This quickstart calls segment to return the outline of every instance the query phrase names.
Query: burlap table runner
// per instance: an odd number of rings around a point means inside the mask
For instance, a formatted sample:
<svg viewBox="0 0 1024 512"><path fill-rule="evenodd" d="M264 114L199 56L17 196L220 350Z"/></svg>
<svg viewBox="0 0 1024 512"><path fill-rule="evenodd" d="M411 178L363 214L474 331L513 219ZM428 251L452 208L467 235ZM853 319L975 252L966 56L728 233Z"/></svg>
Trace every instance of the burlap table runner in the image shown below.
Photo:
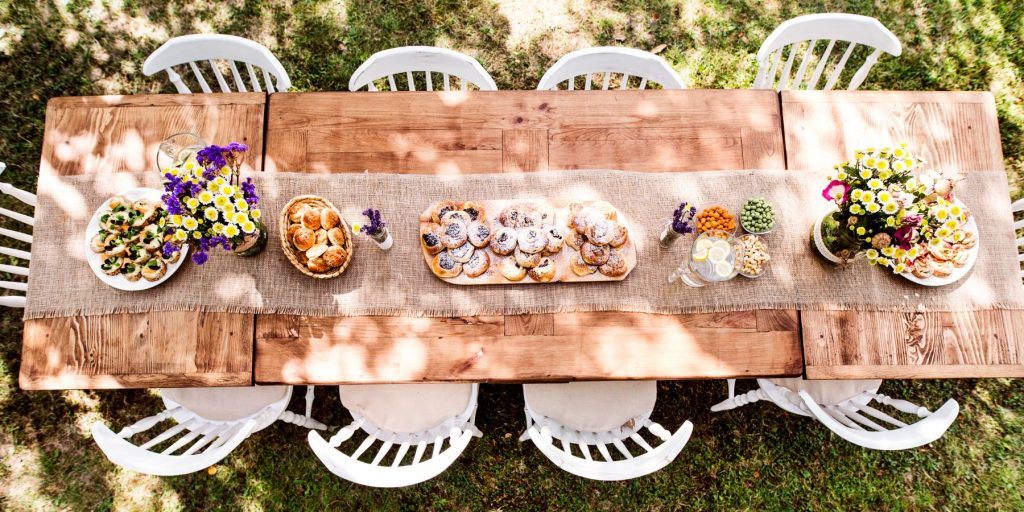
<svg viewBox="0 0 1024 512"><path fill-rule="evenodd" d="M820 195L824 174L800 171L723 171L692 173L643 173L592 171L438 176L375 174L308 175L287 173L256 175L271 237L266 251L253 259L217 252L202 268L187 262L166 284L144 292L123 292L110 288L95 278L84 259L84 230L94 210L110 195L134 186L158 186L154 173L41 178L26 318L174 310L356 316L361 315L452 316L610 310L663 313L712 312L773 308L881 310L900 311L937 310L950 311L1024 307L1005 173L974 172L958 185L957 196L975 212L980 230L980 255L972 273L956 284L940 288L921 287L864 263L839 270L811 252L808 240L811 225L828 207ZM431 202L442 199L480 200L515 198L605 199L620 209L629 220L638 251L638 266L624 282L460 287L435 279L424 262L418 244L418 216ZM766 196L779 210L779 226L767 238L772 258L767 274L755 280L742 278L698 289L667 283L667 276L681 261L692 239L681 239L668 249L659 248L658 235L675 206L684 198L699 205L723 204L734 211L750 195ZM369 240L357 239L354 261L342 278L314 281L295 270L281 252L276 223L278 212L291 197L309 193L320 194L338 205L349 222L361 222L360 210L370 206L381 209L396 241L391 251L383 253Z"/></svg>

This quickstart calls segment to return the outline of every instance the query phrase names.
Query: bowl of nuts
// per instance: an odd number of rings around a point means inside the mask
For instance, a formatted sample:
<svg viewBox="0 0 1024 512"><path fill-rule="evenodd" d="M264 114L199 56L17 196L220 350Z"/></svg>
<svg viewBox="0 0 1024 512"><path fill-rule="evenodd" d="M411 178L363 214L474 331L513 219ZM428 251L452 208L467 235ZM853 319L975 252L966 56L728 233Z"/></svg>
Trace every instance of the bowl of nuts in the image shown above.
<svg viewBox="0 0 1024 512"><path fill-rule="evenodd" d="M736 217L724 207L716 205L704 209L697 214L696 219L697 232L700 233L711 230L720 230L731 234L735 232L737 225Z"/></svg>
<svg viewBox="0 0 1024 512"><path fill-rule="evenodd" d="M740 274L749 278L757 278L764 274L770 261L770 256L765 243L759 236L751 234L746 234L741 236L737 239L739 243L743 248L742 255L742 260L740 264Z"/></svg>

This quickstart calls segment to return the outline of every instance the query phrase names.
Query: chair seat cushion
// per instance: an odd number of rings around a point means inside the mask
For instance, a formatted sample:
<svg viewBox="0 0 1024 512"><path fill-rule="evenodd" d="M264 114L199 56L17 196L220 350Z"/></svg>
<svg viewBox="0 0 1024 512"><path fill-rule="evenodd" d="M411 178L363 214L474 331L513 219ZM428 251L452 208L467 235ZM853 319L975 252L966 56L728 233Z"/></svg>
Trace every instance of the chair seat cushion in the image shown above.
<svg viewBox="0 0 1024 512"><path fill-rule="evenodd" d="M524 398L528 408L534 413L551 419L566 427L580 431L599 432L618 430L636 416L649 416L655 404L657 395L657 381L603 381L601 382L577 382L557 384L527 384L523 386Z"/></svg>
<svg viewBox="0 0 1024 512"><path fill-rule="evenodd" d="M880 386L883 380L805 380L801 378L773 378L767 380L775 385L787 388L793 392L806 391L819 405L836 405L867 391L875 393Z"/></svg>
<svg viewBox="0 0 1024 512"><path fill-rule="evenodd" d="M283 399L288 392L289 386L256 386L250 387L188 388L175 388L161 389L160 393L163 398L174 402L202 418L215 421L231 421L246 418L260 411L264 408Z"/></svg>
<svg viewBox="0 0 1024 512"><path fill-rule="evenodd" d="M377 427L393 432L410 434L426 431L441 425L446 421L465 412L470 404L472 393L472 384L455 383L354 385L338 386L342 404L352 413L361 416Z"/></svg>

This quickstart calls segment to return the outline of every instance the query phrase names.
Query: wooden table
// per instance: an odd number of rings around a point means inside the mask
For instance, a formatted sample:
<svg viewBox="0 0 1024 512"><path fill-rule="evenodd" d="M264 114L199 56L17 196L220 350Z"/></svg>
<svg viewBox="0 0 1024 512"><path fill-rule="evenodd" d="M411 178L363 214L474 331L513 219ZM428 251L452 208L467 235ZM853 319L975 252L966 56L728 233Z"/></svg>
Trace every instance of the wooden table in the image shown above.
<svg viewBox="0 0 1024 512"><path fill-rule="evenodd" d="M784 169L783 147L778 98L773 91L614 91L590 92L512 91L471 93L350 93L272 94L267 127L266 171L313 172L395 172L447 174L600 168L658 171L757 168ZM433 380L509 382L593 379L718 378L800 374L802 368L796 311L749 311L721 314L657 315L616 312L428 319L396 317L319 318L278 315L257 315L255 377L259 383L403 382Z"/></svg>
<svg viewBox="0 0 1024 512"><path fill-rule="evenodd" d="M787 169L823 169L848 158L858 148L908 142L936 170L968 173L976 170L1004 170L994 98L987 92L836 92L804 91L781 93L785 134ZM996 310L958 313L825 312L801 311L806 377L813 379L895 378L934 378L1024 376L1024 310ZM1015 274L1007 279L1020 279Z"/></svg>
<svg viewBox="0 0 1024 512"><path fill-rule="evenodd" d="M191 312L184 311L29 320L25 322L19 384L24 389L51 389L252 385L252 347L253 315ZM183 131L194 131L209 141L242 141L252 148L246 163L250 170L262 168L263 124L266 96L261 93L238 94L105 96L101 97L55 98L48 103L40 173L58 175L156 170L155 157L158 145L166 136Z"/></svg>

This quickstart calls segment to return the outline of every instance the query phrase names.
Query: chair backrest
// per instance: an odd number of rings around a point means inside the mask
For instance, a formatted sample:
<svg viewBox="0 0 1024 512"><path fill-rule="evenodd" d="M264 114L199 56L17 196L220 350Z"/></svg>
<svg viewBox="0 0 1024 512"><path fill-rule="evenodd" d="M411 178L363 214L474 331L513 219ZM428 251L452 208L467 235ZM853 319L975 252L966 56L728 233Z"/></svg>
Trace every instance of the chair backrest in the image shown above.
<svg viewBox="0 0 1024 512"><path fill-rule="evenodd" d="M613 78L617 77L619 89L628 89L634 81L639 89L646 89L649 82L655 82L665 89L686 89L685 83L664 59L653 53L635 49L616 47L596 47L574 51L562 57L544 73L537 88L539 90L557 90L564 81L566 90L575 90L577 77L583 76L583 90L591 90L594 75L601 75L601 89L608 90Z"/></svg>
<svg viewBox="0 0 1024 512"><path fill-rule="evenodd" d="M356 91L364 87L369 91L378 91L376 81L386 78L389 91L407 90L412 91L416 90L416 79L422 75L425 91L435 91L435 79L440 79L441 90L451 91L453 78L458 80L460 90L469 90L471 85L480 90L492 91L497 89L494 80L475 59L464 54L448 49L426 46L411 46L390 49L375 53L358 67L351 77L349 83L349 91ZM400 84L404 81L404 89Z"/></svg>
<svg viewBox="0 0 1024 512"><path fill-rule="evenodd" d="M194 79L204 93L214 92L202 68L208 68L221 92L268 92L286 91L292 86L287 72L275 56L265 47L253 41L236 36L217 34L197 34L176 37L166 42L151 54L144 63L143 72L148 77L162 71L166 72L179 93L186 94L192 92L183 75L188 76L189 69ZM240 72L239 64L244 65L246 73ZM181 67L182 73L176 72L175 67ZM259 74L264 80L261 85ZM232 82L236 90L232 91ZM249 86L245 85L247 77Z"/></svg>
<svg viewBox="0 0 1024 512"><path fill-rule="evenodd" d="M1024 262L1024 235L1016 239L1018 250L1018 262ZM1016 214L1024 211L1024 198L1014 201L1011 206L1013 214ZM1014 231L1024 229L1024 219L1015 221L1013 225ZM1024 278L1024 270L1021 270L1021 277Z"/></svg>
<svg viewBox="0 0 1024 512"><path fill-rule="evenodd" d="M9 195L34 208L37 204L37 195L21 190L8 183L0 183L0 192ZM0 215L30 226L34 225L34 220L32 216L17 212L4 208L0 208ZM6 295L0 297L0 306L24 308L26 303L26 297L22 295ZM5 236L28 244L32 244L32 235L7 228L0 228L0 236ZM4 246L0 246L0 254L27 261L31 259L31 252ZM4 264L0 264L0 272L29 277L29 268L25 266ZM23 292L27 291L27 283L18 281L10 281L2 280L0 284L0 288ZM6 170L6 164L0 161L0 175Z"/></svg>
<svg viewBox="0 0 1024 512"><path fill-rule="evenodd" d="M346 480L367 486L387 488L404 487L420 483L433 478L450 467L467 447L472 437L481 435L474 423L477 402L478 384L473 384L468 405L465 411L426 431L411 433L399 433L383 429L371 423L357 413L351 411L355 421L342 428L327 441L318 432L309 431L308 442L314 453L332 473ZM338 448L351 439L359 432L366 436L358 444L354 441L355 450L350 454L342 453ZM370 448L378 444L375 452Z"/></svg>
<svg viewBox="0 0 1024 512"><path fill-rule="evenodd" d="M857 15L837 13L802 15L780 24L765 40L757 53L758 71L753 88L759 89L816 89L838 46L846 48L828 73L822 90L832 90L836 85L856 47L862 45L872 50L860 67L851 77L847 89L854 90L860 86L883 51L894 56L899 56L903 50L898 38L875 18ZM793 76L794 65L797 70ZM822 53L817 53L823 47Z"/></svg>
<svg viewBox="0 0 1024 512"><path fill-rule="evenodd" d="M290 386L282 397L245 417L232 420L209 420L163 396L167 408L159 414L145 418L115 433L100 421L93 425L92 432L95 441L107 458L120 466L142 473L161 476L181 475L203 470L223 459L251 434L279 420L311 428L325 428L323 424L306 416L299 415L285 410L292 395ZM167 420L172 419L177 423L140 444L134 444L129 440L134 436L147 431ZM217 388L210 388L209 393L217 393Z"/></svg>

